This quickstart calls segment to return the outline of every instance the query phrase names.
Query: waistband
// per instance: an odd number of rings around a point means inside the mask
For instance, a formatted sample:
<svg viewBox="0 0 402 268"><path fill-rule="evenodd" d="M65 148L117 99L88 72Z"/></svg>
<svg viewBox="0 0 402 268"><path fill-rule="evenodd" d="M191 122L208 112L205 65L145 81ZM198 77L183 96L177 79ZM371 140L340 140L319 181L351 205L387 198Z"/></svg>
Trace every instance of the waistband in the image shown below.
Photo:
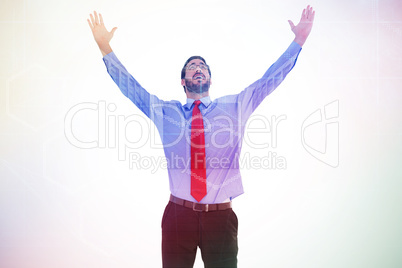
<svg viewBox="0 0 402 268"><path fill-rule="evenodd" d="M232 208L232 202L221 203L215 204L204 204L193 202L176 197L172 195L170 195L170 201L176 204L189 208L193 209L193 211L200 212L206 212L211 211L224 210Z"/></svg>

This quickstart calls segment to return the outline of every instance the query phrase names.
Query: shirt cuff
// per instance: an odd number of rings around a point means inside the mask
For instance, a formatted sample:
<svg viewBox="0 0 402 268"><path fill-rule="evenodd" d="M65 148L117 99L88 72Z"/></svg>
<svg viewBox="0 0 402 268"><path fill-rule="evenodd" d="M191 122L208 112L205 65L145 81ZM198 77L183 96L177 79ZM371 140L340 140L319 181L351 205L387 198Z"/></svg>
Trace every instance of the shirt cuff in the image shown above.
<svg viewBox="0 0 402 268"><path fill-rule="evenodd" d="M297 53L301 51L302 49L302 48L297 42L293 41L292 42L289 47L288 50L292 55L293 52Z"/></svg>
<svg viewBox="0 0 402 268"><path fill-rule="evenodd" d="M120 64L120 62L113 51L109 53L103 57L103 60L106 66L109 67L109 66L112 61L116 63Z"/></svg>

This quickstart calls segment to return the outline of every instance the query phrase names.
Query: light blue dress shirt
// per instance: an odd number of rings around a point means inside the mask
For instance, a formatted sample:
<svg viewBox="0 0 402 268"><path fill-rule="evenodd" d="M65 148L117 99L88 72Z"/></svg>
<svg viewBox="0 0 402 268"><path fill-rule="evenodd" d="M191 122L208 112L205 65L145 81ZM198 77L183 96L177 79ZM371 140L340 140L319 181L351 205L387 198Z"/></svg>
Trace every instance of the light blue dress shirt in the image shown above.
<svg viewBox="0 0 402 268"><path fill-rule="evenodd" d="M244 192L239 167L239 160L243 136L247 120L264 98L268 95L279 85L294 66L302 47L293 41L288 48L260 79L255 82L238 94L230 95L218 98L212 101L209 96L201 99L200 110L204 120L207 184L207 195L199 202L207 204L221 203L229 199L231 200ZM190 194L191 178L191 165L190 158L191 146L190 142L192 110L194 100L190 99L183 105L177 100L164 101L146 91L125 68L112 51L103 58L108 72L123 94L127 97L149 118L153 121L157 128L162 141L167 162L171 195L187 200L197 202Z"/></svg>

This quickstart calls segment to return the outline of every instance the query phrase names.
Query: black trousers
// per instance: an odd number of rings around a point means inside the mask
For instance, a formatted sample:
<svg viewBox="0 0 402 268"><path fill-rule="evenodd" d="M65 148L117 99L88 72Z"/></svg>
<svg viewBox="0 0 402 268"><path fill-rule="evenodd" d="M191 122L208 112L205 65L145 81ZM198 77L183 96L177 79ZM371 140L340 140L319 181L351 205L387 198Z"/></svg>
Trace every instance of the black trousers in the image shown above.
<svg viewBox="0 0 402 268"><path fill-rule="evenodd" d="M193 267L198 246L200 248L202 259L206 268L214 267L227 268L237 268L237 255L238 251L237 238L238 221L236 216L232 209L217 211L201 212L193 211L193 209L169 202L165 209L162 221L162 259L164 268L188 268Z"/></svg>

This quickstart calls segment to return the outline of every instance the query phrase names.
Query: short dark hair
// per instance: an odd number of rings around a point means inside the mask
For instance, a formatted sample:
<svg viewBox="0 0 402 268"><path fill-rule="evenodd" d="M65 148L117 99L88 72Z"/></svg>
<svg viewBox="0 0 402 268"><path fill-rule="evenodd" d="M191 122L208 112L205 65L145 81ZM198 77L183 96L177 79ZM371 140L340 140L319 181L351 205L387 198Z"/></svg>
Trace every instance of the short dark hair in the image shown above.
<svg viewBox="0 0 402 268"><path fill-rule="evenodd" d="M181 74L181 79L184 79L185 78L186 66L191 60L198 59L202 60L205 64L207 66L209 75L211 76L211 72L210 68L207 64L204 58L200 56L191 56L185 63L182 69ZM183 86L185 93L186 91L185 86Z"/></svg>

